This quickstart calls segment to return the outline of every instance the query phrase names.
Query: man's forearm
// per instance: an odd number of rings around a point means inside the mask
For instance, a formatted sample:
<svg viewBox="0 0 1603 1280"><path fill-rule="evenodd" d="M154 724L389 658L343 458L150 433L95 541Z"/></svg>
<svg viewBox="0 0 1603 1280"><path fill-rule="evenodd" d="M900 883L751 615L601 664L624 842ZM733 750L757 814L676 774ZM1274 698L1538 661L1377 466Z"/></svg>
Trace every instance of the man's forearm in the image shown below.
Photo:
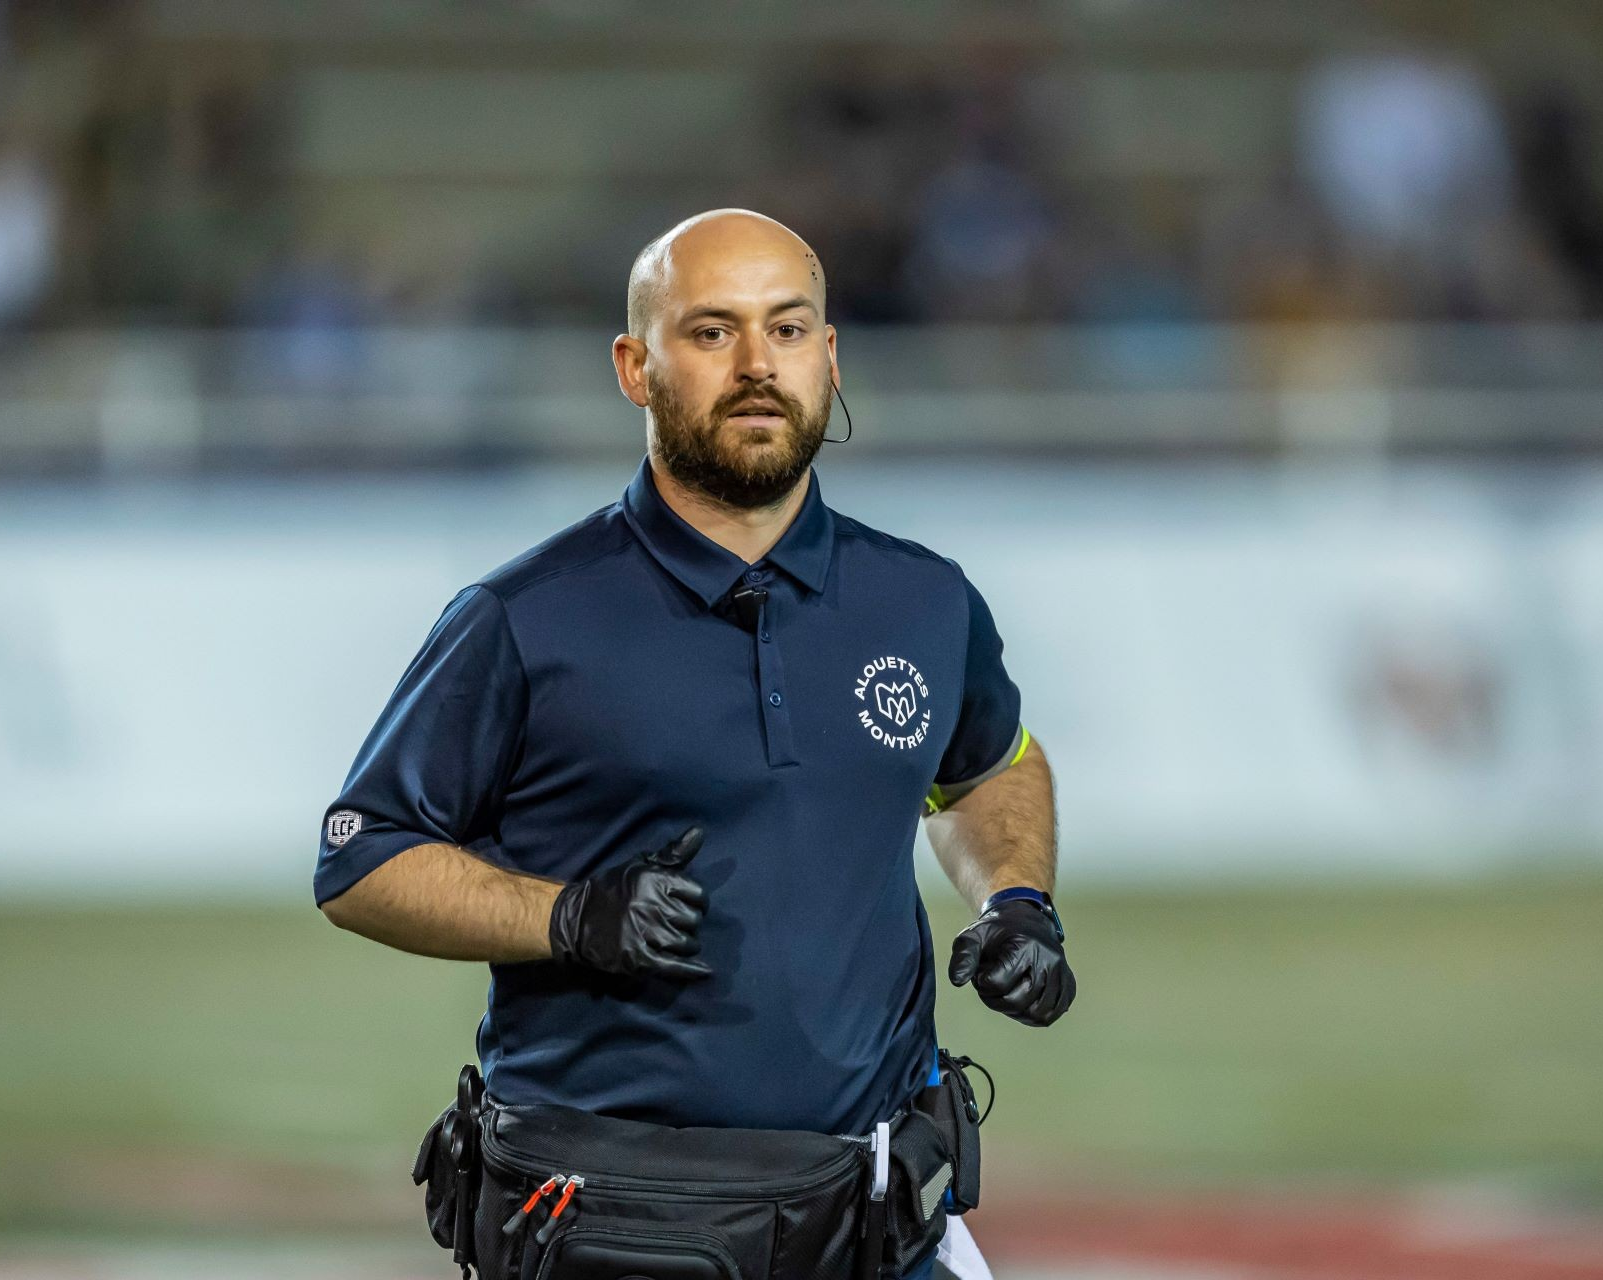
<svg viewBox="0 0 1603 1280"><path fill-rule="evenodd" d="M971 907L977 911L986 897L1001 888L1019 885L1053 891L1057 858L1055 813L1052 776L1045 756L1033 736L1023 756L1013 765L924 821L929 841L945 873Z"/></svg>
<svg viewBox="0 0 1603 1280"><path fill-rule="evenodd" d="M510 963L550 958L549 926L552 904L563 886L560 882L508 871L490 864L451 844L427 844L412 847L388 860L343 893L323 904L324 914L339 927L410 953L449 959Z"/></svg>

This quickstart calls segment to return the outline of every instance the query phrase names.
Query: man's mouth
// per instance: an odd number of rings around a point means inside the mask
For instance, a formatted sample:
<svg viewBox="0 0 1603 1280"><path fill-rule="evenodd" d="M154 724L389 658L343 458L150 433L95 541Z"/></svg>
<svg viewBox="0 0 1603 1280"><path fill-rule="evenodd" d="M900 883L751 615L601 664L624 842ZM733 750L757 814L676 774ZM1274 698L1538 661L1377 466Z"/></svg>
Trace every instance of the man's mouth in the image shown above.
<svg viewBox="0 0 1603 1280"><path fill-rule="evenodd" d="M742 425L771 427L783 424L787 419L782 409L776 405L761 403L741 406L731 411L727 416L728 420Z"/></svg>

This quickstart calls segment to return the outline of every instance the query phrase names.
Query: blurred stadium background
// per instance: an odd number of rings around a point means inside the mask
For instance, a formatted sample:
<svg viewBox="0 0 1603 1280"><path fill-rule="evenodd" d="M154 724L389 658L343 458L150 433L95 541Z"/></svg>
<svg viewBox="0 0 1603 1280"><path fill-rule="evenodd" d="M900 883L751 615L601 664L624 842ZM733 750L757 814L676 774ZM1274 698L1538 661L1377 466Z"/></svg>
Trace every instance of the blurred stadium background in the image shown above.
<svg viewBox="0 0 1603 1280"><path fill-rule="evenodd" d="M311 904L316 823L394 680L455 587L621 492L644 441L607 361L633 252L691 211L748 205L793 225L823 256L855 435L818 462L831 505L954 555L988 596L1059 788L1062 907L1083 996L1051 1033L1028 1032L943 988L941 1039L993 1071L984 1205L967 1219L1001 1280L1578 1278L1603 1274L1603 8L1591 1L829 0L804 6L739 3L6 0L0 28L0 1277L454 1276L427 1234L408 1174L417 1139L448 1097L484 1004L483 968L410 957L330 928ZM942 946L967 915L924 849L921 879Z"/></svg>

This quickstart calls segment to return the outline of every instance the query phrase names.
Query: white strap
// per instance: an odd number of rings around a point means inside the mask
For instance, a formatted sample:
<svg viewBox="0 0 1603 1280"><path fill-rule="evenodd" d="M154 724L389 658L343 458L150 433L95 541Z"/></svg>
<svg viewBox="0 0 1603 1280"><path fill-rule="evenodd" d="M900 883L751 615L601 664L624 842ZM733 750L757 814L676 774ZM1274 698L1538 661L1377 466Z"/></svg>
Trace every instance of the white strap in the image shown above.
<svg viewBox="0 0 1603 1280"><path fill-rule="evenodd" d="M890 1153L890 1123L885 1121L881 1121L876 1124L873 1136L874 1168L870 1197L874 1201L884 1201L888 1188Z"/></svg>

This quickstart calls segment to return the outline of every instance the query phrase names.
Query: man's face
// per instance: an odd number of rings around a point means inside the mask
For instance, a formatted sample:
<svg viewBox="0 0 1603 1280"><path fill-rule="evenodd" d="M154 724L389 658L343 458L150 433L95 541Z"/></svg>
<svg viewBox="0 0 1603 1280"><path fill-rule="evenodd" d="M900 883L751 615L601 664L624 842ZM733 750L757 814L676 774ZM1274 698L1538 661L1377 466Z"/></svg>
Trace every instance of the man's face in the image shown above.
<svg viewBox="0 0 1603 1280"><path fill-rule="evenodd" d="M792 240L758 234L719 244L678 246L648 343L646 395L657 454L674 479L721 502L745 509L776 505L804 478L822 443L829 417L832 386L833 330L823 323L816 268L807 252Z"/></svg>

